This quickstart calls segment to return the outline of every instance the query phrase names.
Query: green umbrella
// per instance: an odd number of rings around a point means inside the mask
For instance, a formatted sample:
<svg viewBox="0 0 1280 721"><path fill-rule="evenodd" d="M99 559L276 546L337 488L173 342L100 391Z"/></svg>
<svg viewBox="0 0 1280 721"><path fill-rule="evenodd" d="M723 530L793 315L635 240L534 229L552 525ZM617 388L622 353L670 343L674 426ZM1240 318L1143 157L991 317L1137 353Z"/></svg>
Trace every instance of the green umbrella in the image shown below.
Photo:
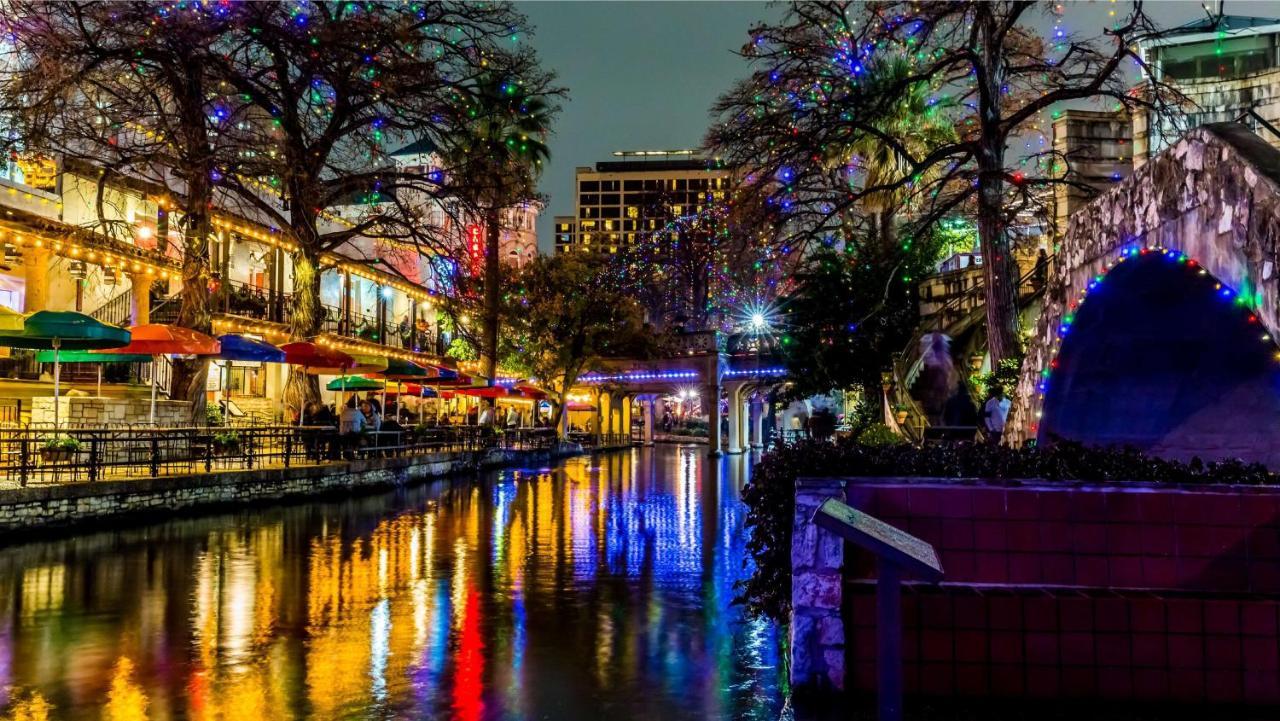
<svg viewBox="0 0 1280 721"><path fill-rule="evenodd" d="M381 382L359 376L343 376L334 379L327 384L326 389L334 391L357 390L376 390L384 388Z"/></svg>
<svg viewBox="0 0 1280 721"><path fill-rule="evenodd" d="M22 332L0 332L0 346L53 351L54 365L54 427L59 428L60 350L86 350L118 348L131 342L129 330L103 323L87 315L72 311L57 311L41 310L26 316Z"/></svg>
<svg viewBox="0 0 1280 721"><path fill-rule="evenodd" d="M85 351L67 351L59 353L54 351L43 351L36 352L36 360L40 363L52 363L56 360L62 363L80 363L97 365L97 396L101 397L101 389L103 377L103 365L110 363L149 363L153 361L152 356L141 354L115 354Z"/></svg>

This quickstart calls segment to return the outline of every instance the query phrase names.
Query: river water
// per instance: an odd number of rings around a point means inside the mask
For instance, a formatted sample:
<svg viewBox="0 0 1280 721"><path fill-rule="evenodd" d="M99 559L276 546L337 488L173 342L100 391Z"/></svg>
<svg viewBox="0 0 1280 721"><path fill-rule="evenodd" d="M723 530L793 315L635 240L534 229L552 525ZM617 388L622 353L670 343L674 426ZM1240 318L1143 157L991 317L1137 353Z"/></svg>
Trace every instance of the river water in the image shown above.
<svg viewBox="0 0 1280 721"><path fill-rule="evenodd" d="M126 720L535 719L777 719L782 705L783 685L778 631L765 622L746 619L732 602L735 580L744 575L744 509L738 499L751 459L708 460L702 447L659 447L570 459L550 468L512 470L373 496L188 518L6 546L0 556L0 719Z"/></svg>

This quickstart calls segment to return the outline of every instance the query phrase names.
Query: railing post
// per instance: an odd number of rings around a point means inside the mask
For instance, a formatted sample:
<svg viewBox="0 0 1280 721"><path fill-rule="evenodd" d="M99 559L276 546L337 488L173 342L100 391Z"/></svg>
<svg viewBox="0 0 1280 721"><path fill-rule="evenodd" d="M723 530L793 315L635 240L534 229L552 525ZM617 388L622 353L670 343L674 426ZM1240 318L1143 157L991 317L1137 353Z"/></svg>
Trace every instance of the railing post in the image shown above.
<svg viewBox="0 0 1280 721"><path fill-rule="evenodd" d="M20 485L24 488L27 484L27 480L30 460L29 440L24 432L20 441L19 464Z"/></svg>
<svg viewBox="0 0 1280 721"><path fill-rule="evenodd" d="M211 435L208 440L208 442L204 444L204 464L206 473L210 473L212 469L212 464L214 449L213 436Z"/></svg>
<svg viewBox="0 0 1280 721"><path fill-rule="evenodd" d="M285 468L289 468L291 463L291 457L293 450L293 434L291 426L290 428L286 430L284 439L283 464Z"/></svg>
<svg viewBox="0 0 1280 721"><path fill-rule="evenodd" d="M96 482L99 478L99 468L98 464L99 458L99 439L95 437L90 438L89 457L89 482Z"/></svg>
<svg viewBox="0 0 1280 721"><path fill-rule="evenodd" d="M255 448L255 444L257 437L256 429L251 427L246 433L247 441L245 452L245 458L246 468L251 470L254 464Z"/></svg>
<svg viewBox="0 0 1280 721"><path fill-rule="evenodd" d="M157 477L159 469L159 444L158 431L154 429L150 429L150 472L152 477Z"/></svg>

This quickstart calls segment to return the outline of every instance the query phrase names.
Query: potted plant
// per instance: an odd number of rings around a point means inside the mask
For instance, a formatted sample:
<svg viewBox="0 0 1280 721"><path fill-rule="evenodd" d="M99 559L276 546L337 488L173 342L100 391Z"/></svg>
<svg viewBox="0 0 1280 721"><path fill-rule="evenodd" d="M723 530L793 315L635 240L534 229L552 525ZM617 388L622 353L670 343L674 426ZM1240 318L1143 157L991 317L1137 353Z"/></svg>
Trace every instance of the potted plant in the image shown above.
<svg viewBox="0 0 1280 721"><path fill-rule="evenodd" d="M213 449L217 455L232 455L238 453L240 449L240 438L239 433L233 430L229 430L215 434L212 440Z"/></svg>
<svg viewBox="0 0 1280 721"><path fill-rule="evenodd" d="M81 445L79 440L70 436L56 436L46 440L41 450L42 459L46 462L65 462L71 460L80 449Z"/></svg>

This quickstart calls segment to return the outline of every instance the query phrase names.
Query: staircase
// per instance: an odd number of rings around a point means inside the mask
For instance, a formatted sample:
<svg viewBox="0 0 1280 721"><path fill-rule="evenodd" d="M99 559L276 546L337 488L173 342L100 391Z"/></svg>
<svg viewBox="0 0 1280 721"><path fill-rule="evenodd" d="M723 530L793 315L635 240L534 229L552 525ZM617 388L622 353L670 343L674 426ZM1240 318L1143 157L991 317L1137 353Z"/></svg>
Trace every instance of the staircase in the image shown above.
<svg viewBox="0 0 1280 721"><path fill-rule="evenodd" d="M885 396L886 411L906 411L905 421L895 423L899 431L916 443L923 439L925 430L930 424L926 413L910 392L922 369L921 342L927 333L940 332L954 339L985 320L985 303L973 301L983 299L985 284L980 281L962 293L951 298L935 315L936 322L931 328L919 328L901 352L895 355L892 368L892 383L887 385ZM1045 287L1036 288L1031 284L1038 270L1034 267L1018 279L1019 304L1024 305L1042 293ZM1043 272L1047 278L1055 256L1049 256ZM961 373L967 373L967 369L962 368Z"/></svg>
<svg viewBox="0 0 1280 721"><path fill-rule="evenodd" d="M88 314L95 319L107 324L122 326L127 326L131 319L133 303L133 289L128 289L115 296L93 311Z"/></svg>

